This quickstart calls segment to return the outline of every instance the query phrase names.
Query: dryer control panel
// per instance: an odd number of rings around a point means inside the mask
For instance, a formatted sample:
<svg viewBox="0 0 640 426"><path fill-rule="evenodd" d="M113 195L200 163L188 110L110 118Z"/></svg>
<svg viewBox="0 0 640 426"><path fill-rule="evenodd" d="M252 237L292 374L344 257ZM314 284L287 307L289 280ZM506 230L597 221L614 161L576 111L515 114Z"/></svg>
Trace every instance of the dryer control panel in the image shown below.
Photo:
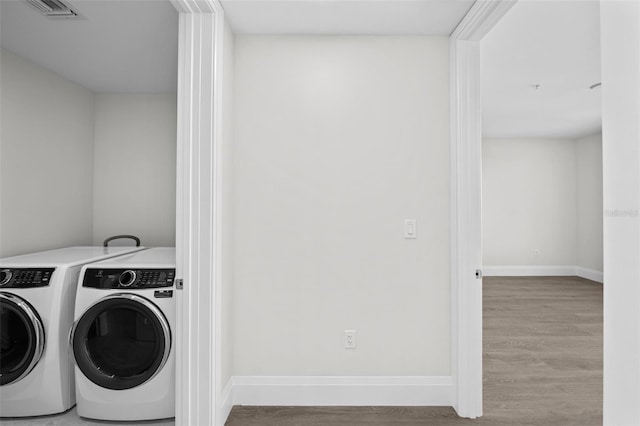
<svg viewBox="0 0 640 426"><path fill-rule="evenodd" d="M143 269L106 269L90 268L85 271L82 287L101 289L137 289L142 290L156 288L172 287L174 283L175 273L175 269L151 269L147 268Z"/></svg>
<svg viewBox="0 0 640 426"><path fill-rule="evenodd" d="M8 268L0 267L0 288L32 288L48 286L55 268Z"/></svg>

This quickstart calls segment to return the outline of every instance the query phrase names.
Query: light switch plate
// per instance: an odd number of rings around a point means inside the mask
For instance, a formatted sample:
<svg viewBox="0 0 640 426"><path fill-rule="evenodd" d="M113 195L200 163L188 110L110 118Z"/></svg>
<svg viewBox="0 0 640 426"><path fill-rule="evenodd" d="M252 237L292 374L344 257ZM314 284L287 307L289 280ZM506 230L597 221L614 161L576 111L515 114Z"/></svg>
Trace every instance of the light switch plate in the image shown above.
<svg viewBox="0 0 640 426"><path fill-rule="evenodd" d="M414 219L405 219L404 222L404 238L407 239L413 239L417 238L417 221Z"/></svg>

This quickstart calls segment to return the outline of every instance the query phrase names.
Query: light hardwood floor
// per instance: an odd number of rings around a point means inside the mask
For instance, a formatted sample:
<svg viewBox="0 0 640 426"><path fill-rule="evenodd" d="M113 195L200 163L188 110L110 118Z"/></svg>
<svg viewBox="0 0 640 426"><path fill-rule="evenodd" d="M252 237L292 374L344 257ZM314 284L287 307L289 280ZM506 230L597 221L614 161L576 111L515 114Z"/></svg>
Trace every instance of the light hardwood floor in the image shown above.
<svg viewBox="0 0 640 426"><path fill-rule="evenodd" d="M459 419L451 408L441 407L234 407L226 426L313 426L346 425L355 426L376 425L397 426L422 425L477 425L506 426L531 425L585 426L602 425L602 284L575 277L488 277L484 279L484 346L484 417L475 420Z"/></svg>

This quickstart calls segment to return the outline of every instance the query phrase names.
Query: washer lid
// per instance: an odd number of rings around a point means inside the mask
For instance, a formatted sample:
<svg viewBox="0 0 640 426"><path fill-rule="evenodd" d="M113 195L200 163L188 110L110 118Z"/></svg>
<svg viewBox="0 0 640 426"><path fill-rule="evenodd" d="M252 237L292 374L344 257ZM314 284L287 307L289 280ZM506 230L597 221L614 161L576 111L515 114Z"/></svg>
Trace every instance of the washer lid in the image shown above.
<svg viewBox="0 0 640 426"><path fill-rule="evenodd" d="M115 268L137 268L141 269L146 268L175 268L176 260L176 252L175 247L156 247L108 259L91 265L92 267Z"/></svg>
<svg viewBox="0 0 640 426"><path fill-rule="evenodd" d="M27 267L31 266L36 267L73 266L102 260L116 256L133 252L144 250L144 247L115 247L77 246L28 254L0 259L0 266L5 267Z"/></svg>

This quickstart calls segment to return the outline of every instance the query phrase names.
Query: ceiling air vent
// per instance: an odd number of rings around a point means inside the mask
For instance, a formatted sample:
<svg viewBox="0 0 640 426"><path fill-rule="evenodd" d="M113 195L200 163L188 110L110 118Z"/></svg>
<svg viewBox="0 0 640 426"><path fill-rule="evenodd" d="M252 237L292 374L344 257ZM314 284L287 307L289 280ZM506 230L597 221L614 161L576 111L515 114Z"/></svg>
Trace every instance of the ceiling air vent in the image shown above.
<svg viewBox="0 0 640 426"><path fill-rule="evenodd" d="M61 0L27 0L25 1L35 8L43 15L47 17L54 18L71 18L78 17L78 13L71 9L69 5Z"/></svg>

